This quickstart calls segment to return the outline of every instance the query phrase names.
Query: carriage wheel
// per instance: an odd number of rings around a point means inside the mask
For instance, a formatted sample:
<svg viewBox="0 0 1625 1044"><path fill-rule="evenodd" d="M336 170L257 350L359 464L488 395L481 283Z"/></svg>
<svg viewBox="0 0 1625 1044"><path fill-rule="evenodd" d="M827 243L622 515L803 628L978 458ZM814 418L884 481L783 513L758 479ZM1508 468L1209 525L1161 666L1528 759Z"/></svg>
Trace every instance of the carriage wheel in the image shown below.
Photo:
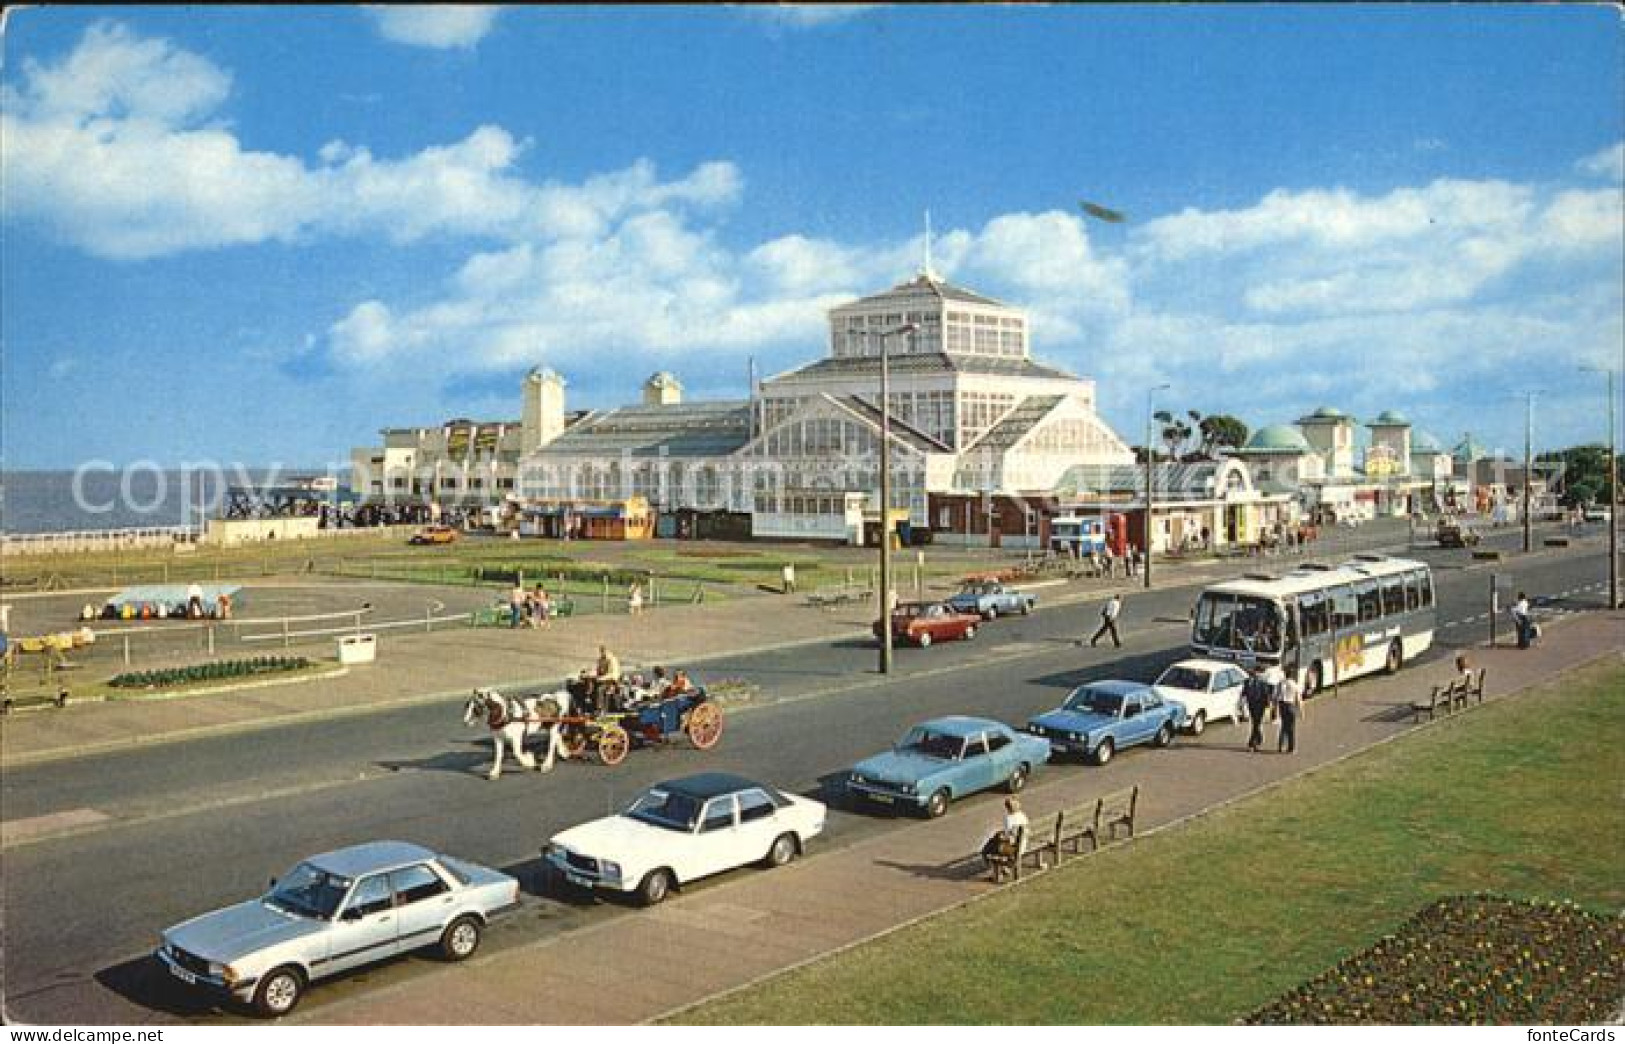
<svg viewBox="0 0 1625 1044"><path fill-rule="evenodd" d="M609 724L602 727L597 740L598 755L603 764L612 766L618 764L626 758L630 748L630 737L620 725Z"/></svg>
<svg viewBox="0 0 1625 1044"><path fill-rule="evenodd" d="M585 754L588 744L587 732L584 726L576 725L565 725L561 731L560 740L562 749L566 756L572 758L580 758Z"/></svg>
<svg viewBox="0 0 1625 1044"><path fill-rule="evenodd" d="M723 713L720 706L711 702L705 702L694 707L687 716L686 729L689 738L694 747L703 750L710 749L720 740L723 729Z"/></svg>

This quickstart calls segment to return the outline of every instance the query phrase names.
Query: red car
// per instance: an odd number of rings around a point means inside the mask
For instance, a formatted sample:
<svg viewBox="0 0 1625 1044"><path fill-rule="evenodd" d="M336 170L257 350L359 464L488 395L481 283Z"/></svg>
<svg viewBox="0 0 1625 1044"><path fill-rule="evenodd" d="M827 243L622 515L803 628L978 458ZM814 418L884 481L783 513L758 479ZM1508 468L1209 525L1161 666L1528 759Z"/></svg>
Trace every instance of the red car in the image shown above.
<svg viewBox="0 0 1625 1044"><path fill-rule="evenodd" d="M973 639L981 619L979 615L959 613L944 603L902 603L894 611L891 618L893 642L910 642L925 648L936 641L951 639ZM872 629L877 639L881 636L881 623L877 620Z"/></svg>

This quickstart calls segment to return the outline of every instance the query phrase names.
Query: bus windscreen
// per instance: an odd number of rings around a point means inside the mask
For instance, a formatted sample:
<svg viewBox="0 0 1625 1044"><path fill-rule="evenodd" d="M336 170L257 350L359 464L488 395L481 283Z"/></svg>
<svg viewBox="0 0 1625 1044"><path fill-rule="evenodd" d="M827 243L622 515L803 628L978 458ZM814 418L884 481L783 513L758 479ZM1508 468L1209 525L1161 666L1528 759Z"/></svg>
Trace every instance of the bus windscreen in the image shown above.
<svg viewBox="0 0 1625 1044"><path fill-rule="evenodd" d="M1216 649L1268 654L1280 654L1283 629L1282 613L1274 601L1260 597L1211 592L1203 594L1197 608L1193 637L1196 644Z"/></svg>

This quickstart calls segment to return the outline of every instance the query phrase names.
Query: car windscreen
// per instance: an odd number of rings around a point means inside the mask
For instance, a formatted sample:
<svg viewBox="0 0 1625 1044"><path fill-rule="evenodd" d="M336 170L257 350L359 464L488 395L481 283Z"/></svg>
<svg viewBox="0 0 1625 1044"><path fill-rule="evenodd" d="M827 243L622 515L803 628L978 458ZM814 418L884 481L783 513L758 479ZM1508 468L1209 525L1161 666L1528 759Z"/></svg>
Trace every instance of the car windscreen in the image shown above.
<svg viewBox="0 0 1625 1044"><path fill-rule="evenodd" d="M1090 689L1085 689L1071 695L1063 705L1066 710L1097 713L1112 716L1117 716L1122 703L1122 696Z"/></svg>
<svg viewBox="0 0 1625 1044"><path fill-rule="evenodd" d="M272 904L302 916L323 919L331 919L352 885L352 878L329 873L308 863L302 863L278 882L268 899Z"/></svg>
<svg viewBox="0 0 1625 1044"><path fill-rule="evenodd" d="M1175 665L1168 668L1155 684L1192 691L1206 691L1211 677L1210 672L1200 669Z"/></svg>
<svg viewBox="0 0 1625 1044"><path fill-rule="evenodd" d="M916 728L908 733L899 746L901 750L945 760L953 760L959 756L962 745L962 741L960 737L934 732L926 729Z"/></svg>
<svg viewBox="0 0 1625 1044"><path fill-rule="evenodd" d="M635 801L625 814L630 818L659 827L684 832L692 832L700 810L700 803L690 796L656 788L646 792Z"/></svg>

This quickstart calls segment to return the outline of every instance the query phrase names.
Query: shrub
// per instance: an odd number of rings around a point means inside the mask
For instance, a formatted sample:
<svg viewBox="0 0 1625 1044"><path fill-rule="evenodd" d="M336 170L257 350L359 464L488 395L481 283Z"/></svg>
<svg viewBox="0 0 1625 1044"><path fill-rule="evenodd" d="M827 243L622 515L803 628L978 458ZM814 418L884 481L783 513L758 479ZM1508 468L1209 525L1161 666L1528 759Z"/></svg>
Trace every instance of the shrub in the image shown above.
<svg viewBox="0 0 1625 1044"><path fill-rule="evenodd" d="M299 670L311 665L304 657L256 657L251 659L214 662L184 667L122 673L110 680L109 685L114 688L139 689L192 684L208 681Z"/></svg>

